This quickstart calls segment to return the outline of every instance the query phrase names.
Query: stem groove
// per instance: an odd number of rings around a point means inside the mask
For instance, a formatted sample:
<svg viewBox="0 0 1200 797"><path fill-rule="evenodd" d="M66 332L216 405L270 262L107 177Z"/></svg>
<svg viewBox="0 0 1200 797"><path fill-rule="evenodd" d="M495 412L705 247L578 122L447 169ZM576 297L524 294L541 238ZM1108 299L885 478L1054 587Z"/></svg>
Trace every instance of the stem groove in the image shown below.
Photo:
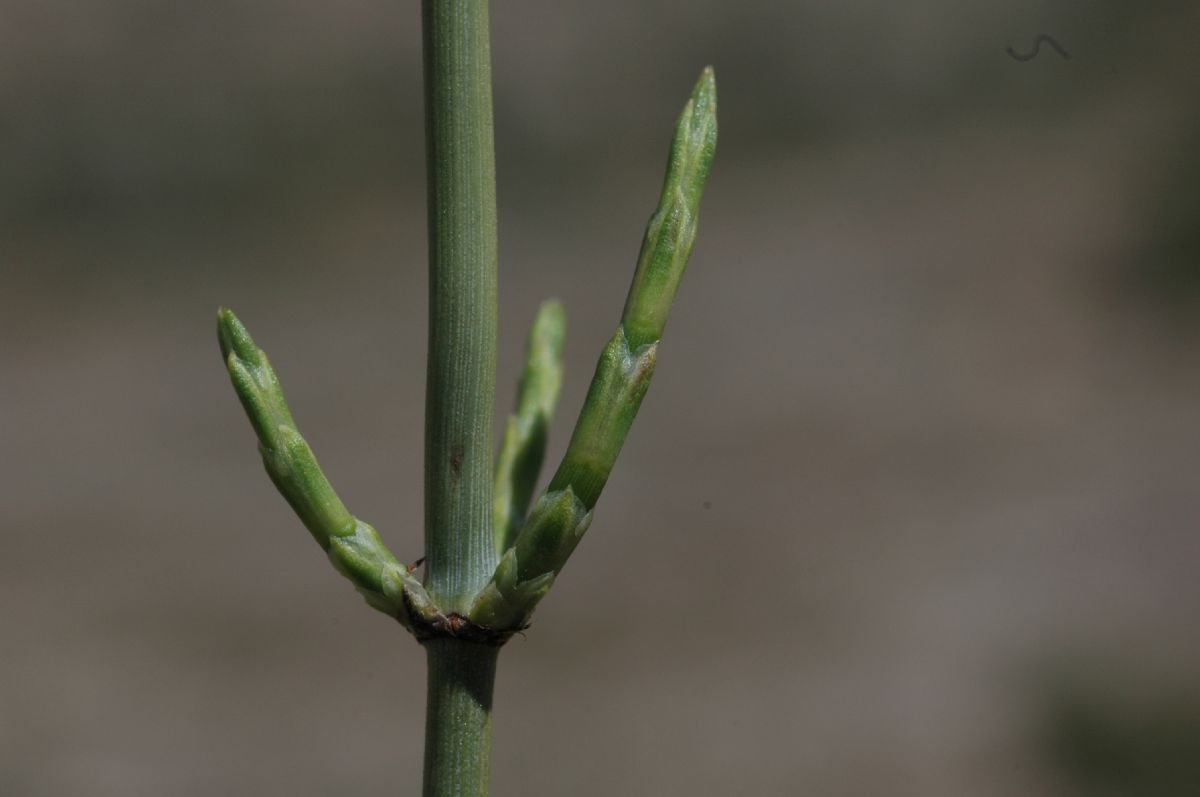
<svg viewBox="0 0 1200 797"><path fill-rule="evenodd" d="M491 711L494 680L499 648L451 639L435 639L425 643L428 671L425 757L424 762L424 797L480 797L487 795L490 765Z"/></svg>
<svg viewBox="0 0 1200 797"><path fill-rule="evenodd" d="M488 5L487 0L423 0L427 164L430 312L428 345L425 448L425 532L426 586L443 611L465 611L467 602L486 583L497 563L491 527L492 453L495 379L497 238Z"/></svg>

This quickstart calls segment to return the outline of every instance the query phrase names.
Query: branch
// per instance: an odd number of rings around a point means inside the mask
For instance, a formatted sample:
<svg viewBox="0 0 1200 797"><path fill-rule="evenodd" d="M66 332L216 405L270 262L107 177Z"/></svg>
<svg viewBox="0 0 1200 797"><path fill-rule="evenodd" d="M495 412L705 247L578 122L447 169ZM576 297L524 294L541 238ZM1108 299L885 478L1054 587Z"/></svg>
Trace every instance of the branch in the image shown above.
<svg viewBox="0 0 1200 797"><path fill-rule="evenodd" d="M325 552L335 568L353 583L368 604L412 628L411 609L424 616L437 613L421 585L384 545L374 527L352 516L329 484L306 441L297 430L276 375L267 358L232 311L222 308L218 313L218 334L222 353L235 390L258 437L260 452L269 477Z"/></svg>
<svg viewBox="0 0 1200 797"><path fill-rule="evenodd" d="M496 628L519 628L526 624L537 602L543 598L590 523L592 511L604 487L645 394L655 366L658 343L694 243L700 198L715 151L717 135L715 78L712 69L706 67L677 123L659 204L647 227L635 275L627 298L620 326L602 353L566 453L554 477L525 522L512 547L504 553L492 579L473 604L468 616L476 622Z"/></svg>
<svg viewBox="0 0 1200 797"><path fill-rule="evenodd" d="M507 423L496 463L493 493L493 526L497 553L502 555L513 543L527 512L544 458L548 432L562 382L562 355L565 332L565 318L561 303L552 300L541 304L530 330L524 370L519 384L516 405Z"/></svg>

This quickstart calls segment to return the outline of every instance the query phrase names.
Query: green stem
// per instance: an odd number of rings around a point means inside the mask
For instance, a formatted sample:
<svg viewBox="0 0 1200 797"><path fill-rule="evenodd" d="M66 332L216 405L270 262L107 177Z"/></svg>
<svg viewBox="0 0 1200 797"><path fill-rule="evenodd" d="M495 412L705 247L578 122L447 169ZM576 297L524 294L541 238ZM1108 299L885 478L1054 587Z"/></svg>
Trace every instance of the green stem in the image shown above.
<svg viewBox="0 0 1200 797"><path fill-rule="evenodd" d="M489 580L497 561L491 526L492 459L496 337L496 209L488 9L487 0L423 0L428 209L430 312L427 375L425 459L425 532L426 584L435 601L447 612L466 610L468 602Z"/></svg>
<svg viewBox="0 0 1200 797"><path fill-rule="evenodd" d="M493 416L495 390L497 238L488 5L487 0L422 0L426 119L430 311L427 374L425 449L425 584L443 613L466 612L475 594L488 582L498 562L491 528ZM490 710L498 648L445 638L427 641L428 691L424 785L425 797L486 797L491 736Z"/></svg>
<svg viewBox="0 0 1200 797"><path fill-rule="evenodd" d="M428 678L424 775L424 797L474 797L487 795L489 778L492 694L499 648L451 639L436 639L426 643Z"/></svg>

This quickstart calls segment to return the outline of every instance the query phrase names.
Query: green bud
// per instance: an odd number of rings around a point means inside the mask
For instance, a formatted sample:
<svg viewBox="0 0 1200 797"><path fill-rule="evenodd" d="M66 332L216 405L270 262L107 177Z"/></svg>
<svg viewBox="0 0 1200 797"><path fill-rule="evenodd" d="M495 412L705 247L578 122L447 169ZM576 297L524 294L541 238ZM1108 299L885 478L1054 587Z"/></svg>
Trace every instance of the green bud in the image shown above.
<svg viewBox="0 0 1200 797"><path fill-rule="evenodd" d="M320 545L328 551L332 538L355 534L355 520L333 490L320 468L308 444L296 430L281 424L276 430L275 447L268 448L260 436L260 447L265 467L272 481Z"/></svg>
<svg viewBox="0 0 1200 797"><path fill-rule="evenodd" d="M493 494L493 526L497 553L501 554L513 543L529 505L544 458L548 431L561 386L562 376L562 353L565 334L565 316L561 304L556 301L547 301L540 307L529 334L525 367L519 385L516 406L506 425L496 464Z"/></svg>
<svg viewBox="0 0 1200 797"><path fill-rule="evenodd" d="M593 507L605 485L646 392L656 363L657 344L650 344L636 351L630 351L623 327L619 328L602 353L562 463L547 489L553 491L571 488L588 510Z"/></svg>
<svg viewBox="0 0 1200 797"><path fill-rule="evenodd" d="M545 494L536 504L515 543L501 559L491 581L478 596L469 612L470 618L478 624L493 628L508 629L524 627L536 605L549 590L555 578L578 543L592 516L569 488L563 491Z"/></svg>
<svg viewBox="0 0 1200 797"><path fill-rule="evenodd" d="M514 539L515 523L519 517L511 486L502 480L513 468L511 464L522 440L533 440L534 434L523 436L511 420L498 465L495 523L498 553L503 554L491 582L481 591L468 614L474 622L497 629L522 628L590 524L593 509L607 481L646 392L656 364L657 345L694 242L701 194L714 156L717 137L715 77L708 67L699 79L675 129L662 194L648 226L620 325L602 352L578 420L560 466ZM536 441L539 465L544 442ZM527 477L529 484L536 476L536 467ZM518 407L524 406L524 383ZM537 323L530 347L532 359Z"/></svg>
<svg viewBox="0 0 1200 797"><path fill-rule="evenodd" d="M521 531L513 547L517 564L516 581L525 581L549 572L558 573L579 541L575 531L588 512L569 487L561 492L550 492L541 497Z"/></svg>
<svg viewBox="0 0 1200 797"><path fill-rule="evenodd" d="M401 566L386 548L376 530L370 525L362 521L356 521L350 534L331 537L328 552L329 559L336 569L358 586L373 593L383 593L383 583L384 571Z"/></svg>
<svg viewBox="0 0 1200 797"><path fill-rule="evenodd" d="M408 592L409 603L425 614L431 604L422 587L394 557L372 526L353 517L329 484L307 442L297 431L278 379L263 351L257 347L246 329L231 311L222 308L218 314L218 335L221 349L235 390L258 437L260 453L269 477L328 556L335 568L352 582L370 605L410 625L403 593Z"/></svg>
<svg viewBox="0 0 1200 797"><path fill-rule="evenodd" d="M717 110L715 76L710 66L704 70L677 123L669 158L667 172L658 207L647 228L634 278L625 305L622 322L631 347L636 348L660 339L675 295L694 244L701 195L714 157L717 140Z"/></svg>

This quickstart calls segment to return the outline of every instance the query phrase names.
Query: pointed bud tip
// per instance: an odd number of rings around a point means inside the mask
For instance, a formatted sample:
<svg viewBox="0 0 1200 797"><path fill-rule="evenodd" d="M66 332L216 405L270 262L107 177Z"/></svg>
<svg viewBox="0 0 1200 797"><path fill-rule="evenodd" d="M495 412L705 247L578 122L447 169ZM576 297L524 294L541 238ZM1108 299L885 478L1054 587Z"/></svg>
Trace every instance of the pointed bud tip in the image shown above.
<svg viewBox="0 0 1200 797"><path fill-rule="evenodd" d="M707 173L708 164L715 150L717 127L717 96L714 69L710 66L706 66L697 81L678 121L673 145L677 153L686 160L692 160L700 165L699 174L701 184ZM693 160L698 154L700 159Z"/></svg>
<svg viewBox="0 0 1200 797"><path fill-rule="evenodd" d="M564 307L558 299L548 299L539 306L533 324L531 332L534 339L551 346L554 351L561 353L563 342L565 337L566 319Z"/></svg>
<svg viewBox="0 0 1200 797"><path fill-rule="evenodd" d="M257 353L257 348L247 330L238 317L229 308L219 307L217 314L218 337L223 357L227 359L232 352L241 359L256 363L258 358Z"/></svg>
<svg viewBox="0 0 1200 797"><path fill-rule="evenodd" d="M556 297L551 297L542 302L538 310L539 315L565 316L565 311L562 302Z"/></svg>
<svg viewBox="0 0 1200 797"><path fill-rule="evenodd" d="M228 359L232 346L232 333L231 328L237 321L236 317L231 310L223 306L219 306L217 312L217 328L219 344L221 349L223 359Z"/></svg>
<svg viewBox="0 0 1200 797"><path fill-rule="evenodd" d="M715 104L716 96L715 72L712 66L710 65L704 68L697 82L693 92L693 98L702 101L706 101L711 104Z"/></svg>

